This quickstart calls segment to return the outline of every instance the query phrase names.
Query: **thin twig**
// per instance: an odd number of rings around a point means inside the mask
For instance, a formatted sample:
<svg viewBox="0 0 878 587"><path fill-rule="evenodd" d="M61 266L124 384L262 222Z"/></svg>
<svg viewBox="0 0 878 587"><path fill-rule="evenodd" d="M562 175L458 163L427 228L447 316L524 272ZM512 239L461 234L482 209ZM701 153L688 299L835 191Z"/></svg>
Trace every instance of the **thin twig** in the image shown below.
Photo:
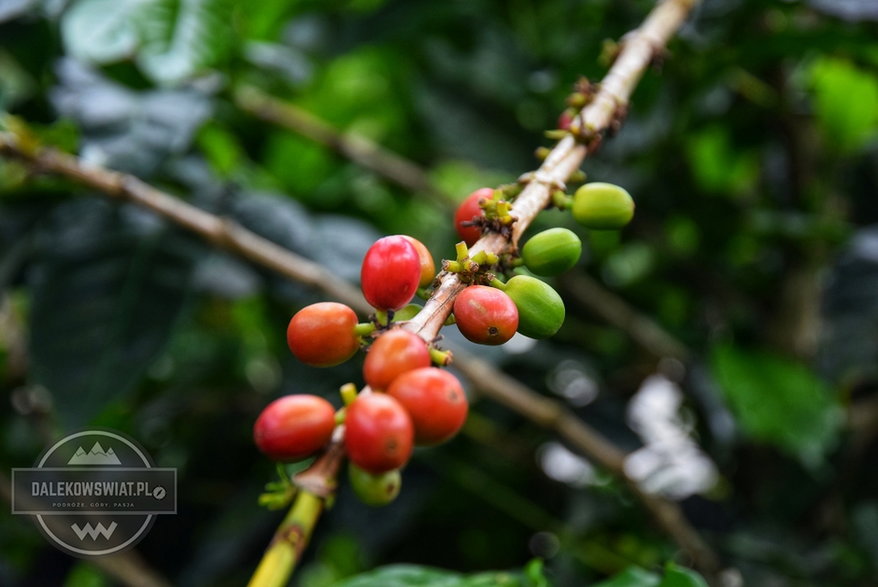
<svg viewBox="0 0 878 587"><path fill-rule="evenodd" d="M37 171L59 174L117 199L134 203L149 209L187 229L198 234L217 247L241 255L249 260L306 285L322 290L332 297L362 311L369 311L369 307L359 292L320 266L244 228L233 220L211 214L157 189L133 176L86 163L75 157L50 148L27 149L22 147L16 136L10 133L0 133L0 155L21 159L29 163Z"/></svg>
<svg viewBox="0 0 878 587"><path fill-rule="evenodd" d="M332 149L363 167L372 171L415 193L422 193L444 206L455 202L451 196L438 188L421 168L407 159L388 150L362 135L350 133L342 133L312 114L292 104L273 97L252 86L243 86L234 95L235 104L244 110L265 121L288 129Z"/></svg>
<svg viewBox="0 0 878 587"><path fill-rule="evenodd" d="M83 164L74 157L49 149L23 149L12 134L0 134L0 154L25 160L38 170L60 174L115 197L142 205L199 234L219 248L227 249L290 278L312 286L364 313L371 311L357 291L317 265L235 224L200 210L127 175ZM676 504L663 498L646 493L624 473L624 453L558 403L547 399L478 359L467 358L458 354L457 364L484 396L489 397L556 433L585 456L593 460L624 481L655 519L656 523L689 556L694 567L710 576L719 568L718 558L688 522ZM695 2L691 0L665 0L652 11L641 27L627 36L623 48L592 102L581 114L581 127L599 134L613 124L656 51L661 48L680 25ZM512 214L517 218L510 240L498 234L487 234L470 249L471 255L483 250L498 253L513 247L528 226L549 201L552 189L565 181L579 166L588 152L588 143L568 135L556 145L539 169L528 177L528 185L513 203ZM453 299L465 286L455 274L442 274L440 284L422 311L406 326L427 338L433 339L450 313ZM310 536L301 536L303 546ZM314 495L303 490L300 495Z"/></svg>

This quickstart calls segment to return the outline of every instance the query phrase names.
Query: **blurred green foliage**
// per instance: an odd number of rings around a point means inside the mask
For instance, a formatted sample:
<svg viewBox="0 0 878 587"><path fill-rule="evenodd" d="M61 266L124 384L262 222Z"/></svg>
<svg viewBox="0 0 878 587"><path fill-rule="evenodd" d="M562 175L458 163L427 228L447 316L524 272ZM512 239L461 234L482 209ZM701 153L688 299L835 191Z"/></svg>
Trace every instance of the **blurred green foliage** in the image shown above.
<svg viewBox="0 0 878 587"><path fill-rule="evenodd" d="M584 231L558 211L542 215L533 230L561 224L579 233L587 250L571 273L553 282L568 302L568 322L552 340L494 349L472 347L448 327L445 339L481 356L535 389L562 402L624 450L652 448L649 487L680 498L684 512L746 585L867 585L878 575L878 417L878 200L878 17L872 0L706 0L636 92L623 129L583 166L591 180L616 182L632 193L638 206L634 222L619 234ZM638 25L653 4L644 0L460 1L0 0L0 108L27 121L44 143L77 153L86 161L126 171L322 264L354 284L366 247L381 234L406 232L426 242L438 259L454 254L450 210L397 186L308 139L250 116L235 101L236 91L254 86L303 108L345 133L363 135L421 165L435 185L460 200L477 187L511 181L537 165L534 156L579 74L600 79L604 44ZM360 378L358 361L325 371L297 364L285 348L284 329L292 312L324 296L222 252L148 212L0 160L0 390L0 467L28 467L52 439L81 426L116 427L141 441L161 466L179 468L180 515L162 518L138 547L145 561L176 585L239 585L247 580L281 515L258 507L257 496L276 473L251 443L251 422L271 399L285 393L318 393L338 404L337 387ZM381 511L360 505L343 483L336 505L325 516L293 583L305 587L382 585L409 572L428 585L701 585L676 552L623 487L519 414L477 400L465 433L449 445L415 454L398 501ZM0 585L112 585L105 573L53 550L28 520L3 511L0 521ZM673 356L600 319L594 303L577 295L577 278L588 276L685 346L686 357ZM680 497L679 477L696 478L694 463L712 462L712 482ZM655 373L666 379L647 422L636 411Z"/></svg>

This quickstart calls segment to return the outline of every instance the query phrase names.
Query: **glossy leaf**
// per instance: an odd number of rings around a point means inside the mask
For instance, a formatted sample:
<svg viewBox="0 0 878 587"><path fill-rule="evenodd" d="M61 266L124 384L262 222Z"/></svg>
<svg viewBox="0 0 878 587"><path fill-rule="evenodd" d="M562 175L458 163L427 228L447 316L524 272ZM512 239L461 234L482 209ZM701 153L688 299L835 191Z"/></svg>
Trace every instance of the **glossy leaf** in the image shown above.
<svg viewBox="0 0 878 587"><path fill-rule="evenodd" d="M657 587L708 587L707 583L702 576L690 569L677 565L673 563L669 563L666 567L664 576Z"/></svg>
<svg viewBox="0 0 878 587"><path fill-rule="evenodd" d="M120 170L133 172L141 176L151 174L172 154L182 153L189 146L197 129L210 113L211 106L204 95L193 90L160 90L136 92L109 81L96 72L72 60L67 59L60 62L57 69L61 83L52 94L53 102L59 113L76 121L82 127L81 156L86 160Z"/></svg>
<svg viewBox="0 0 878 587"><path fill-rule="evenodd" d="M533 579L517 573L507 572L488 572L471 575L466 575L428 567L401 564L382 567L347 580L337 585L337 587L538 587Z"/></svg>
<svg viewBox="0 0 878 587"><path fill-rule="evenodd" d="M144 11L140 28L143 46L138 53L138 62L145 74L157 82L168 84L177 83L202 73L206 67L214 64L226 53L232 35L230 14L234 4L228 0L152 0Z"/></svg>
<svg viewBox="0 0 878 587"><path fill-rule="evenodd" d="M155 0L81 0L73 3L64 14L61 23L62 38L68 53L82 61L101 64L114 62L133 55L140 42L141 38L138 22L144 15L144 9Z"/></svg>
<svg viewBox="0 0 878 587"><path fill-rule="evenodd" d="M654 573L649 572L639 567L630 567L611 578L594 585L594 587L656 587L661 583L661 578Z"/></svg>

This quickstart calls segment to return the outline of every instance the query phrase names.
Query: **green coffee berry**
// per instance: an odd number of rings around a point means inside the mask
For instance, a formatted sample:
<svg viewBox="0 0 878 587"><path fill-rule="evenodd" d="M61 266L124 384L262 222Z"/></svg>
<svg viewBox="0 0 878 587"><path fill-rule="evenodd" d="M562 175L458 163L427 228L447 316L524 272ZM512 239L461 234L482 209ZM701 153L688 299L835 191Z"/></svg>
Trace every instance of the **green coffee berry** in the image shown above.
<svg viewBox="0 0 878 587"><path fill-rule="evenodd" d="M533 236L526 242L521 251L521 257L526 267L532 272L538 275L549 276L557 275L573 267L581 256L582 243L576 234L565 228L556 227L541 232Z"/></svg>
<svg viewBox="0 0 878 587"><path fill-rule="evenodd" d="M355 493L362 502L371 506L381 506L389 504L398 496L401 488L401 472L397 469L378 474L372 474L349 462L348 467L348 479Z"/></svg>
<svg viewBox="0 0 878 587"><path fill-rule="evenodd" d="M594 229L619 229L625 226L633 217L635 206L633 199L627 191L621 187L613 184L598 182L591 182L583 185L575 191L573 204L571 209L574 219L583 226Z"/></svg>
<svg viewBox="0 0 878 587"><path fill-rule="evenodd" d="M515 275L502 288L515 304L519 313L519 320L518 331L526 336L539 339L549 337L556 333L563 323L565 316L565 309L563 301L560 296L551 286L536 278L524 275Z"/></svg>

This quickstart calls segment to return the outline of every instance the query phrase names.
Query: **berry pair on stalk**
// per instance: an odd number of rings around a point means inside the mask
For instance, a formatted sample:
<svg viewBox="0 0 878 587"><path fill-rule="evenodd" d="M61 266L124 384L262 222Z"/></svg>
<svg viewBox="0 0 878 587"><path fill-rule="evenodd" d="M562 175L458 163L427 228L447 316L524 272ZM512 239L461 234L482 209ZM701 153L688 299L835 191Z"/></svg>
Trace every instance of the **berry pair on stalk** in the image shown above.
<svg viewBox="0 0 878 587"><path fill-rule="evenodd" d="M350 460L361 468L372 473L381 473L402 467L411 456L413 445L432 446L447 441L457 433L466 419L468 405L461 384L455 376L444 369L428 366L407 371L396 377L386 390L359 395L346 407L345 426L345 447Z"/></svg>
<svg viewBox="0 0 878 587"><path fill-rule="evenodd" d="M361 280L364 297L373 307L382 312L392 312L402 308L411 301L419 287L424 287L432 282L435 272L435 265L429 252L420 241L405 235L395 235L382 238L375 242L366 253L361 269ZM359 325L356 313L348 306L334 302L321 302L307 306L295 314L290 321L287 330L287 343L293 355L305 364L318 367L328 367L337 365L350 359L363 344L362 335L368 334L372 327L368 324Z"/></svg>
<svg viewBox="0 0 878 587"><path fill-rule="evenodd" d="M570 210L574 220L586 228L597 230L618 230L627 225L633 218L635 206L634 200L624 188L614 184L603 182L589 182L579 187L572 197L561 194L560 199L554 202L558 206ZM483 235L482 228L490 224L488 212L496 204L500 190L489 188L481 188L474 191L461 202L455 212L454 225L459 237L471 248Z"/></svg>
<svg viewBox="0 0 878 587"><path fill-rule="evenodd" d="M504 283L494 279L490 286L472 285L463 290L454 302L453 311L458 328L467 339L478 344L497 345L506 342L517 332L529 337L539 339L551 337L560 329L565 317L565 307L559 294L548 284L534 277L526 275L516 275Z"/></svg>

